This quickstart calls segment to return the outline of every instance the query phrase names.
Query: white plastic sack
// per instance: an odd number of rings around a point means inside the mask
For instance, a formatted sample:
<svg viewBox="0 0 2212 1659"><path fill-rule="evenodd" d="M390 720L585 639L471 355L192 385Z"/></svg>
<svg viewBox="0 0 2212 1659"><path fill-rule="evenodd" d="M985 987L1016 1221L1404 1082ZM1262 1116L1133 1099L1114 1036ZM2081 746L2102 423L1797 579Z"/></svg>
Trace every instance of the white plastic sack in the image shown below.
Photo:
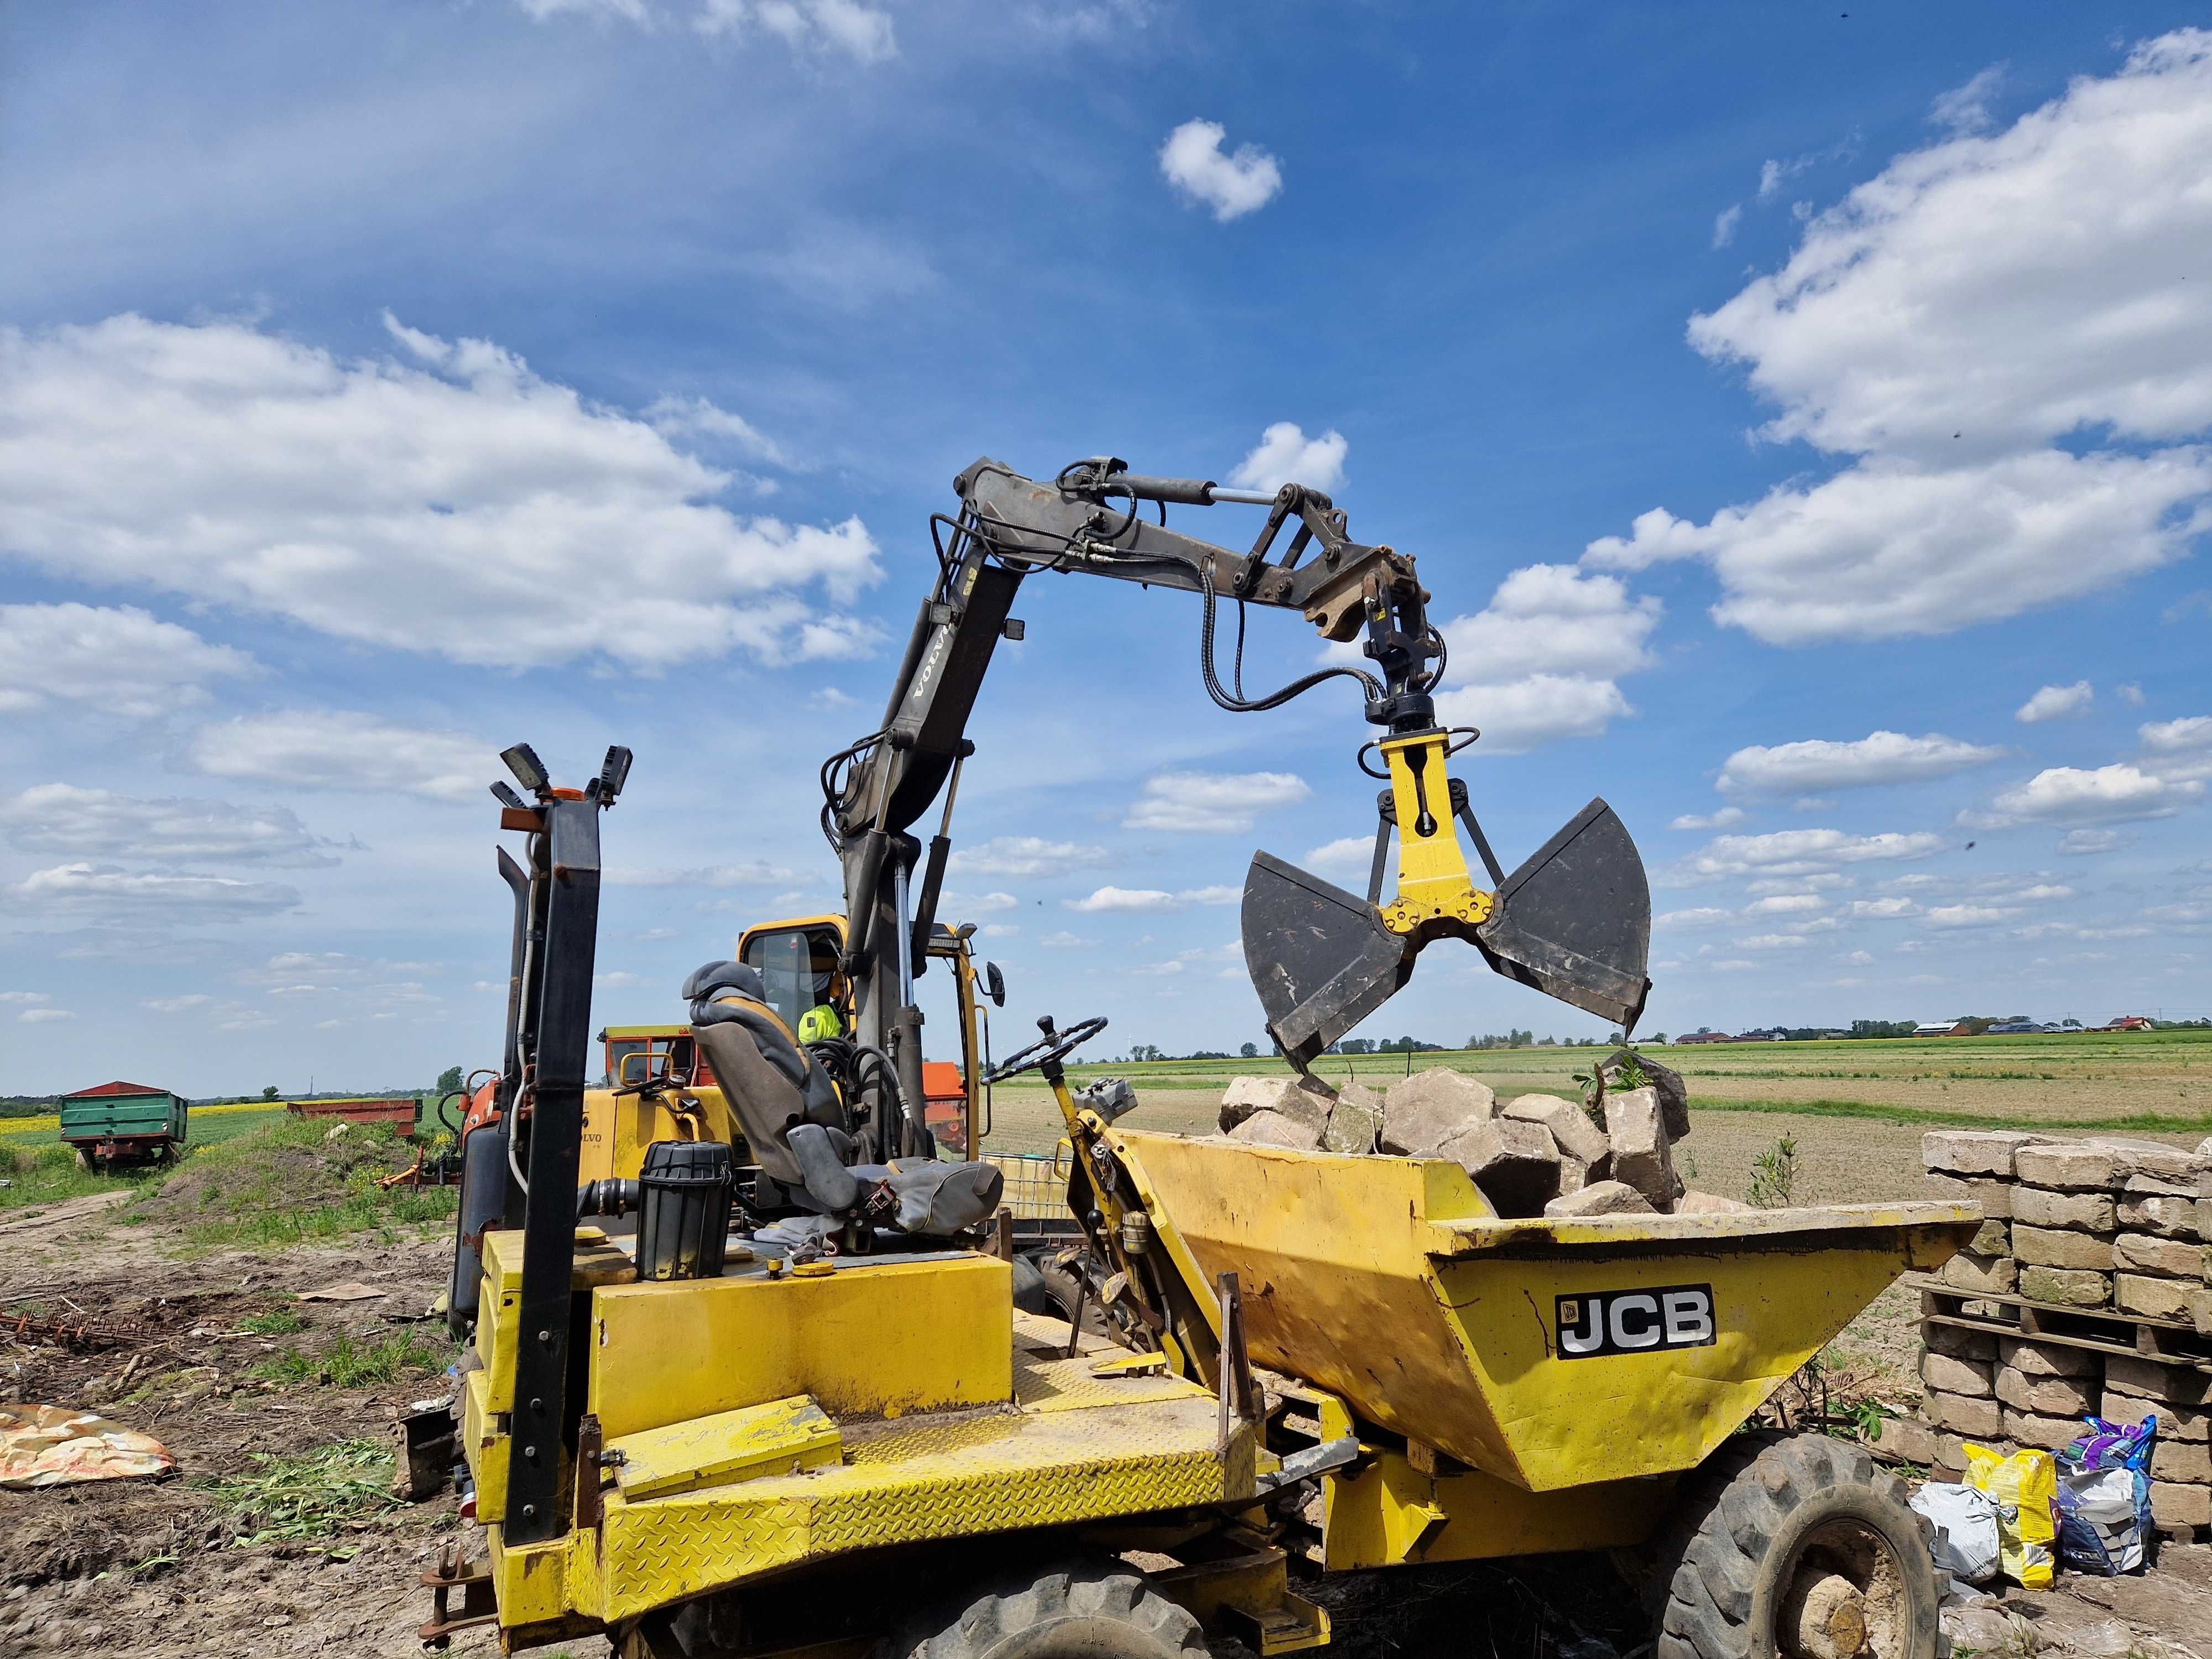
<svg viewBox="0 0 2212 1659"><path fill-rule="evenodd" d="M2107 1576L2139 1571L2144 1561L2143 1476L2133 1468L2118 1467L2061 1475L2057 1483L2062 1553L2070 1568Z"/></svg>
<svg viewBox="0 0 2212 1659"><path fill-rule="evenodd" d="M1960 1580L1977 1583L1993 1578L2000 1570L2001 1554L1998 1504L1987 1493L1964 1485L1929 1482L1911 1495L1909 1503L1913 1510L1932 1522L1936 1530L1931 1549L1936 1564Z"/></svg>

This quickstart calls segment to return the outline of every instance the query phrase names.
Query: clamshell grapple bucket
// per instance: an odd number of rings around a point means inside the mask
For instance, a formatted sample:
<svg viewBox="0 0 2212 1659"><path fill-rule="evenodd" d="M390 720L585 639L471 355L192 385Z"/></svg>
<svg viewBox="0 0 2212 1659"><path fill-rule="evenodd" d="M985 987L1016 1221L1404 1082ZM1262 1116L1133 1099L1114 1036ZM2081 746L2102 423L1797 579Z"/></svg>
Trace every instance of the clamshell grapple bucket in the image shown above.
<svg viewBox="0 0 2212 1659"><path fill-rule="evenodd" d="M1117 1130L1114 1139L1146 1191L1156 1225L1207 1275L1237 1273L1252 1359L1340 1397L1358 1419L1425 1444L1515 1487L1536 1493L1682 1471L1698 1463L1900 1274L1941 1265L1980 1222L1972 1206L1923 1203L1843 1206L1710 1215L1525 1220L1498 1218L1460 1167L1444 1161L1291 1152L1225 1141Z"/></svg>

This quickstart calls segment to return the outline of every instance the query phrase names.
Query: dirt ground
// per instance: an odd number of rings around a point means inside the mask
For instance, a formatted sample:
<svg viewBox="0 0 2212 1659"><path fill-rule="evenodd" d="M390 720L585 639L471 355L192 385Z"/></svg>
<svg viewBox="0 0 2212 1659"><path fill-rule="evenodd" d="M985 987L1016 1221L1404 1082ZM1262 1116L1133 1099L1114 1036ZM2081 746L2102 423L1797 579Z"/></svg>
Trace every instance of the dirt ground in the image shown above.
<svg viewBox="0 0 2212 1659"><path fill-rule="evenodd" d="M239 1519L210 1486L255 1474L261 1457L287 1458L349 1439L383 1440L398 1407L442 1390L442 1378L425 1369L368 1389L255 1380L250 1371L289 1349L313 1354L348 1340L360 1346L416 1330L440 1357L449 1352L441 1322L416 1323L444 1283L447 1246L440 1239L379 1243L370 1235L341 1246L178 1258L175 1227L114 1225L112 1206L51 1222L12 1215L0 1248L0 1299L35 1293L37 1306L133 1324L145 1338L87 1351L0 1337L0 1397L99 1410L159 1438L178 1460L174 1475L25 1492L0 1490L0 1654L126 1653L159 1659L212 1659L313 1651L368 1659L420 1655L416 1628L428 1613L428 1593L414 1582L458 1523L453 1496L348 1524L326 1538L237 1545ZM338 1304L299 1302L297 1293L346 1280L384 1291L380 1298ZM302 1329L266 1336L243 1332L244 1321L275 1313L301 1318ZM494 1651L482 1637L455 1639L457 1656Z"/></svg>

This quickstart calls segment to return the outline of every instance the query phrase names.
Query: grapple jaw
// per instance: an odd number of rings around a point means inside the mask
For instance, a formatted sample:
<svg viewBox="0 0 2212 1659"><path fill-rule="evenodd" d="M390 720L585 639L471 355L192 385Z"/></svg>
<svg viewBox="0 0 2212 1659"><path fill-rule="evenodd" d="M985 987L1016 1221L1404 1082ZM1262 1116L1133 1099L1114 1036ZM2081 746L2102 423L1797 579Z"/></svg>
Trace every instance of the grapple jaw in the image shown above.
<svg viewBox="0 0 2212 1659"><path fill-rule="evenodd" d="M1417 823L1419 877L1404 874L1416 866L1412 848L1404 849L1399 899L1382 907L1262 852L1251 860L1243 900L1242 932L1246 963L1272 1034L1287 1057L1302 1070L1407 983L1418 955L1432 939L1451 935L1474 943L1497 972L1632 1030L1649 992L1650 890L1640 857L1623 823L1602 799L1595 799L1489 895L1471 887L1449 821L1406 811L1417 799L1410 786L1397 812L1385 811L1385 825ZM1488 849L1469 813L1465 820L1487 860ZM1454 786L1451 800L1458 807L1464 795Z"/></svg>

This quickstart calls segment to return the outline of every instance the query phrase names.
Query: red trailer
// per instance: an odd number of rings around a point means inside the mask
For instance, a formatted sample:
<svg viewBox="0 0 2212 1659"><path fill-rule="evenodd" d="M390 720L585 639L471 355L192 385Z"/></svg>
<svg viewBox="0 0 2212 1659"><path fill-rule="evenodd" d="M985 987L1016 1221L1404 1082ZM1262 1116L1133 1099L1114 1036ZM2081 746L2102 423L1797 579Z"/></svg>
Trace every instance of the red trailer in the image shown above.
<svg viewBox="0 0 2212 1659"><path fill-rule="evenodd" d="M412 1138L416 1124L418 1102L412 1097L393 1098L317 1099L287 1103L287 1110L305 1118L340 1120L356 1125L389 1123L402 1138Z"/></svg>

